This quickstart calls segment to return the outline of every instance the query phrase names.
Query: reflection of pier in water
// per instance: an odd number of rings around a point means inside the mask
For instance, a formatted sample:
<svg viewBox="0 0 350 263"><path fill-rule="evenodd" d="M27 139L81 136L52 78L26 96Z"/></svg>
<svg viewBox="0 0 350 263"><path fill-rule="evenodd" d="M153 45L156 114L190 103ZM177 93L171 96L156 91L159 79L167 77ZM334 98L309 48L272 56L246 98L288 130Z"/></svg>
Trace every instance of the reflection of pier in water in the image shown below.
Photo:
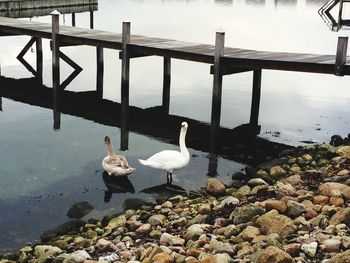
<svg viewBox="0 0 350 263"><path fill-rule="evenodd" d="M90 28L93 28L93 12L98 10L98 0L67 0L63 1L47 0L12 0L8 1L0 1L0 16L4 17L15 18L28 18L35 17L51 15L50 14L54 8L55 9L62 14L72 14L72 26L75 26L76 22L75 14L78 13L90 12Z"/></svg>
<svg viewBox="0 0 350 263"><path fill-rule="evenodd" d="M249 145L253 138L255 138L256 130L252 132L249 125L243 125L235 129L231 129L220 127L217 130L217 137L211 137L216 142L210 142L210 133L211 125L196 120L167 114L167 111L161 106L151 108L143 109L129 105L129 129L122 132L128 133L128 130L137 133L157 138L172 144L178 144L179 128L179 124L183 121L187 121L190 127L186 139L188 147L205 152L213 152L212 145L217 145L216 149L216 153L224 155L232 159L242 161L246 157L242 155L256 155L256 159L250 162L259 162L261 158L265 158L266 153L263 153L268 147L272 153L278 154L278 144L261 139L254 139L259 145L257 150L255 144ZM81 92L77 92L62 90L60 93L60 101L64 102L57 105L58 108L53 108L53 102L52 89L39 84L36 78L15 80L10 78L0 77L0 97L8 98L13 100L54 110L54 116L59 116L61 112L67 114L84 118L101 124L123 128L123 118L120 103L100 98L95 91ZM213 154L210 161L211 170L210 174L215 175L217 157ZM128 136L121 136L121 148L128 145ZM55 128L60 128L60 117L53 120ZM247 145L247 141L249 146L245 149L242 144Z"/></svg>
<svg viewBox="0 0 350 263"><path fill-rule="evenodd" d="M350 0L328 0L318 11L319 14L324 21L330 29L331 30L336 32L343 28L344 27L349 27L350 25L350 19L344 19L343 16L344 4L350 2ZM335 19L331 12L334 8L338 8L339 9L335 11L337 15Z"/></svg>

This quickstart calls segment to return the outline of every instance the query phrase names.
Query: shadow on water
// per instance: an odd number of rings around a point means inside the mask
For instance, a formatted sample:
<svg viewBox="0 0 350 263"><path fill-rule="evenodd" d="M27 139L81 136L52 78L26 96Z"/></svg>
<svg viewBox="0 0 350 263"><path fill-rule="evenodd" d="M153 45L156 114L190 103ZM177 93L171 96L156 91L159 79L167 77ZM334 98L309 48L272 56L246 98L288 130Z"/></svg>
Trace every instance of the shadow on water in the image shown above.
<svg viewBox="0 0 350 263"><path fill-rule="evenodd" d="M61 129L60 119L58 116L62 113L83 118L101 124L121 128L120 148L125 149L123 146L128 145L128 136L124 135L130 131L155 138L168 143L178 145L178 124L186 120L191 128L188 132L186 138L186 143L188 147L197 150L210 153L209 157L210 161L209 176L215 176L215 161L218 155L236 161L254 165L278 156L281 151L292 148L293 147L273 142L255 136L259 131L258 127L253 127L249 124L244 124L232 129L221 127L213 127L209 124L192 119L168 114L162 106L158 106L144 109L133 106L129 106L128 111L128 127L121 126L123 118L121 110L121 104L105 99L101 99L95 91L77 92L63 90L59 92L60 100L65 102L53 107L53 94L52 89L39 84L35 78L21 79L17 80L5 77L0 77L1 85L0 92L0 96L24 103L54 110L54 129Z"/></svg>
<svg viewBox="0 0 350 263"><path fill-rule="evenodd" d="M108 175L107 171L102 173L103 181L108 189L104 192L104 202L108 203L111 199L113 194L116 193L126 193L130 192L131 193L135 193L135 190L133 185L130 180L126 176L122 176L118 177Z"/></svg>

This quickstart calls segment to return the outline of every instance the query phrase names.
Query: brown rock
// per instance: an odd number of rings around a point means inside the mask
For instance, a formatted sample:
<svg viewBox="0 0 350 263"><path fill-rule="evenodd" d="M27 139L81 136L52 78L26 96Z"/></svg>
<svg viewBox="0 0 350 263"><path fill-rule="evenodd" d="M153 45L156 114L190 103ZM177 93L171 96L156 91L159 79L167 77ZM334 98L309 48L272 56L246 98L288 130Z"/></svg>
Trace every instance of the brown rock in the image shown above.
<svg viewBox="0 0 350 263"><path fill-rule="evenodd" d="M331 197L332 196L338 196L342 195L344 198L349 199L350 199L350 186L348 186L344 184L333 182L329 182L327 183L321 184L318 189L321 194L324 195Z"/></svg>
<svg viewBox="0 0 350 263"><path fill-rule="evenodd" d="M301 176L299 174L295 174L295 175L290 176L282 180L283 183L286 184L291 184L292 186L300 184L302 180L301 181Z"/></svg>
<svg viewBox="0 0 350 263"><path fill-rule="evenodd" d="M303 215L306 220L309 220L317 216L318 214L316 211L310 208L306 208L306 211Z"/></svg>
<svg viewBox="0 0 350 263"><path fill-rule="evenodd" d="M198 257L201 253L206 252L202 249L195 248L192 248L188 249L186 253L188 256L192 256L196 258L198 258Z"/></svg>
<svg viewBox="0 0 350 263"><path fill-rule="evenodd" d="M173 257L167 253L166 252L162 252L157 254L152 257L152 262L165 263L173 263L174 261Z"/></svg>
<svg viewBox="0 0 350 263"><path fill-rule="evenodd" d="M332 216L329 222L330 225L337 225L341 223L350 224L350 207L348 207L343 209L342 209Z"/></svg>
<svg viewBox="0 0 350 263"><path fill-rule="evenodd" d="M344 169L340 171L337 173L337 176L346 176L350 174L350 171L348 169Z"/></svg>
<svg viewBox="0 0 350 263"><path fill-rule="evenodd" d="M270 246L264 250L259 254L257 258L256 263L267 263L271 262L276 263L292 263L293 260L291 256L287 253L278 248L273 246Z"/></svg>
<svg viewBox="0 0 350 263"><path fill-rule="evenodd" d="M329 197L327 196L321 195L317 195L319 196L315 196L313 200L313 203L316 205L326 205L328 203L329 199Z"/></svg>
<svg viewBox="0 0 350 263"><path fill-rule="evenodd" d="M275 166L271 168L270 171L270 176L273 178L278 178L285 175L286 173L286 171L282 168L279 166Z"/></svg>
<svg viewBox="0 0 350 263"><path fill-rule="evenodd" d="M265 209L268 211L275 209L276 210L280 213L284 213L287 209L287 207L285 203L279 200L277 200L269 199L265 201Z"/></svg>
<svg viewBox="0 0 350 263"><path fill-rule="evenodd" d="M243 239L247 241L249 241L253 240L256 236L260 235L260 233L259 229L253 226L247 226L240 234L239 236Z"/></svg>
<svg viewBox="0 0 350 263"><path fill-rule="evenodd" d="M148 223L141 225L137 230L136 228L136 232L140 234L145 234L149 233L151 229L151 225Z"/></svg>
<svg viewBox="0 0 350 263"><path fill-rule="evenodd" d="M301 244L297 243L292 243L290 244L284 245L283 247L286 253L287 252L290 256L294 257L298 255L300 250Z"/></svg>
<svg viewBox="0 0 350 263"><path fill-rule="evenodd" d="M211 205L207 203L203 204L198 208L198 213L201 214L209 214L207 213L211 212Z"/></svg>
<svg viewBox="0 0 350 263"><path fill-rule="evenodd" d="M215 194L220 194L225 193L226 188L224 184L221 183L218 179L214 178L209 178L207 182L207 184L206 188L208 192Z"/></svg>
<svg viewBox="0 0 350 263"><path fill-rule="evenodd" d="M330 197L329 203L335 206L342 206L344 203L344 199L340 197L332 197L334 196Z"/></svg>
<svg viewBox="0 0 350 263"><path fill-rule="evenodd" d="M261 227L263 231L267 234L275 233L279 234L282 238L287 236L295 232L297 228L293 225L293 221L288 217L283 215L280 215L277 210L272 210L267 213L259 217L256 221L257 225Z"/></svg>
<svg viewBox="0 0 350 263"><path fill-rule="evenodd" d="M95 249L101 251L116 251L118 249L115 244L110 241L103 238L100 239L96 242Z"/></svg>
<svg viewBox="0 0 350 263"><path fill-rule="evenodd" d="M349 262L350 254L350 250L348 250L342 253L339 253L334 256L328 261L326 262L329 263L347 263Z"/></svg>

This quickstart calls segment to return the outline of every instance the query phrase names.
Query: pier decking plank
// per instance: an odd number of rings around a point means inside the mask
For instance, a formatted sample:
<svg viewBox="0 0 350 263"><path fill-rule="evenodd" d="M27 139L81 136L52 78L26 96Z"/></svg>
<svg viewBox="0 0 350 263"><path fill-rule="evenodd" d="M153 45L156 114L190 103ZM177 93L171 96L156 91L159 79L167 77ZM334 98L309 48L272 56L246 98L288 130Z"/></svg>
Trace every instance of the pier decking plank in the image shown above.
<svg viewBox="0 0 350 263"><path fill-rule="evenodd" d="M225 66L230 67L242 68L283 70L309 72L333 74L334 72L335 55L324 55L282 52L260 51L226 47L224 51L224 56L222 60ZM131 52L144 55L155 55L206 63L213 64L214 60L215 46L190 42L136 35L131 35L129 47ZM67 45L88 45L121 50L122 46L122 34L92 29L88 29L66 26L60 26L59 40ZM28 35L42 38L51 39L51 24L0 17L0 34ZM350 58L347 57L346 63L343 67L343 72L346 76L350 74Z"/></svg>

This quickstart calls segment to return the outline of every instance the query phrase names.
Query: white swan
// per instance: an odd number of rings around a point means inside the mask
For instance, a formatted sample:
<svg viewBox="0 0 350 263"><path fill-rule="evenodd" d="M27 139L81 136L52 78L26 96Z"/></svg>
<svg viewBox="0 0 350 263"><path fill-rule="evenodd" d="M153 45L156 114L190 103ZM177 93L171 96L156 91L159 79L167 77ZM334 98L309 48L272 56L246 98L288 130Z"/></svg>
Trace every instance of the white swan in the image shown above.
<svg viewBox="0 0 350 263"><path fill-rule="evenodd" d="M170 183L172 182L172 174L174 170L178 170L188 165L190 159L190 155L186 147L185 142L185 138L188 126L187 122L182 122L180 132L179 141L180 151L168 150L164 150L155 154L147 159L148 160L143 160L139 159L139 162L143 165L158 169L166 170L167 174L167 182Z"/></svg>
<svg viewBox="0 0 350 263"><path fill-rule="evenodd" d="M110 138L107 135L104 140L106 145L108 155L104 158L102 162L102 166L106 172L110 175L117 176L125 176L130 174L134 172L136 169L129 166L125 156L121 155L116 155L112 146Z"/></svg>

